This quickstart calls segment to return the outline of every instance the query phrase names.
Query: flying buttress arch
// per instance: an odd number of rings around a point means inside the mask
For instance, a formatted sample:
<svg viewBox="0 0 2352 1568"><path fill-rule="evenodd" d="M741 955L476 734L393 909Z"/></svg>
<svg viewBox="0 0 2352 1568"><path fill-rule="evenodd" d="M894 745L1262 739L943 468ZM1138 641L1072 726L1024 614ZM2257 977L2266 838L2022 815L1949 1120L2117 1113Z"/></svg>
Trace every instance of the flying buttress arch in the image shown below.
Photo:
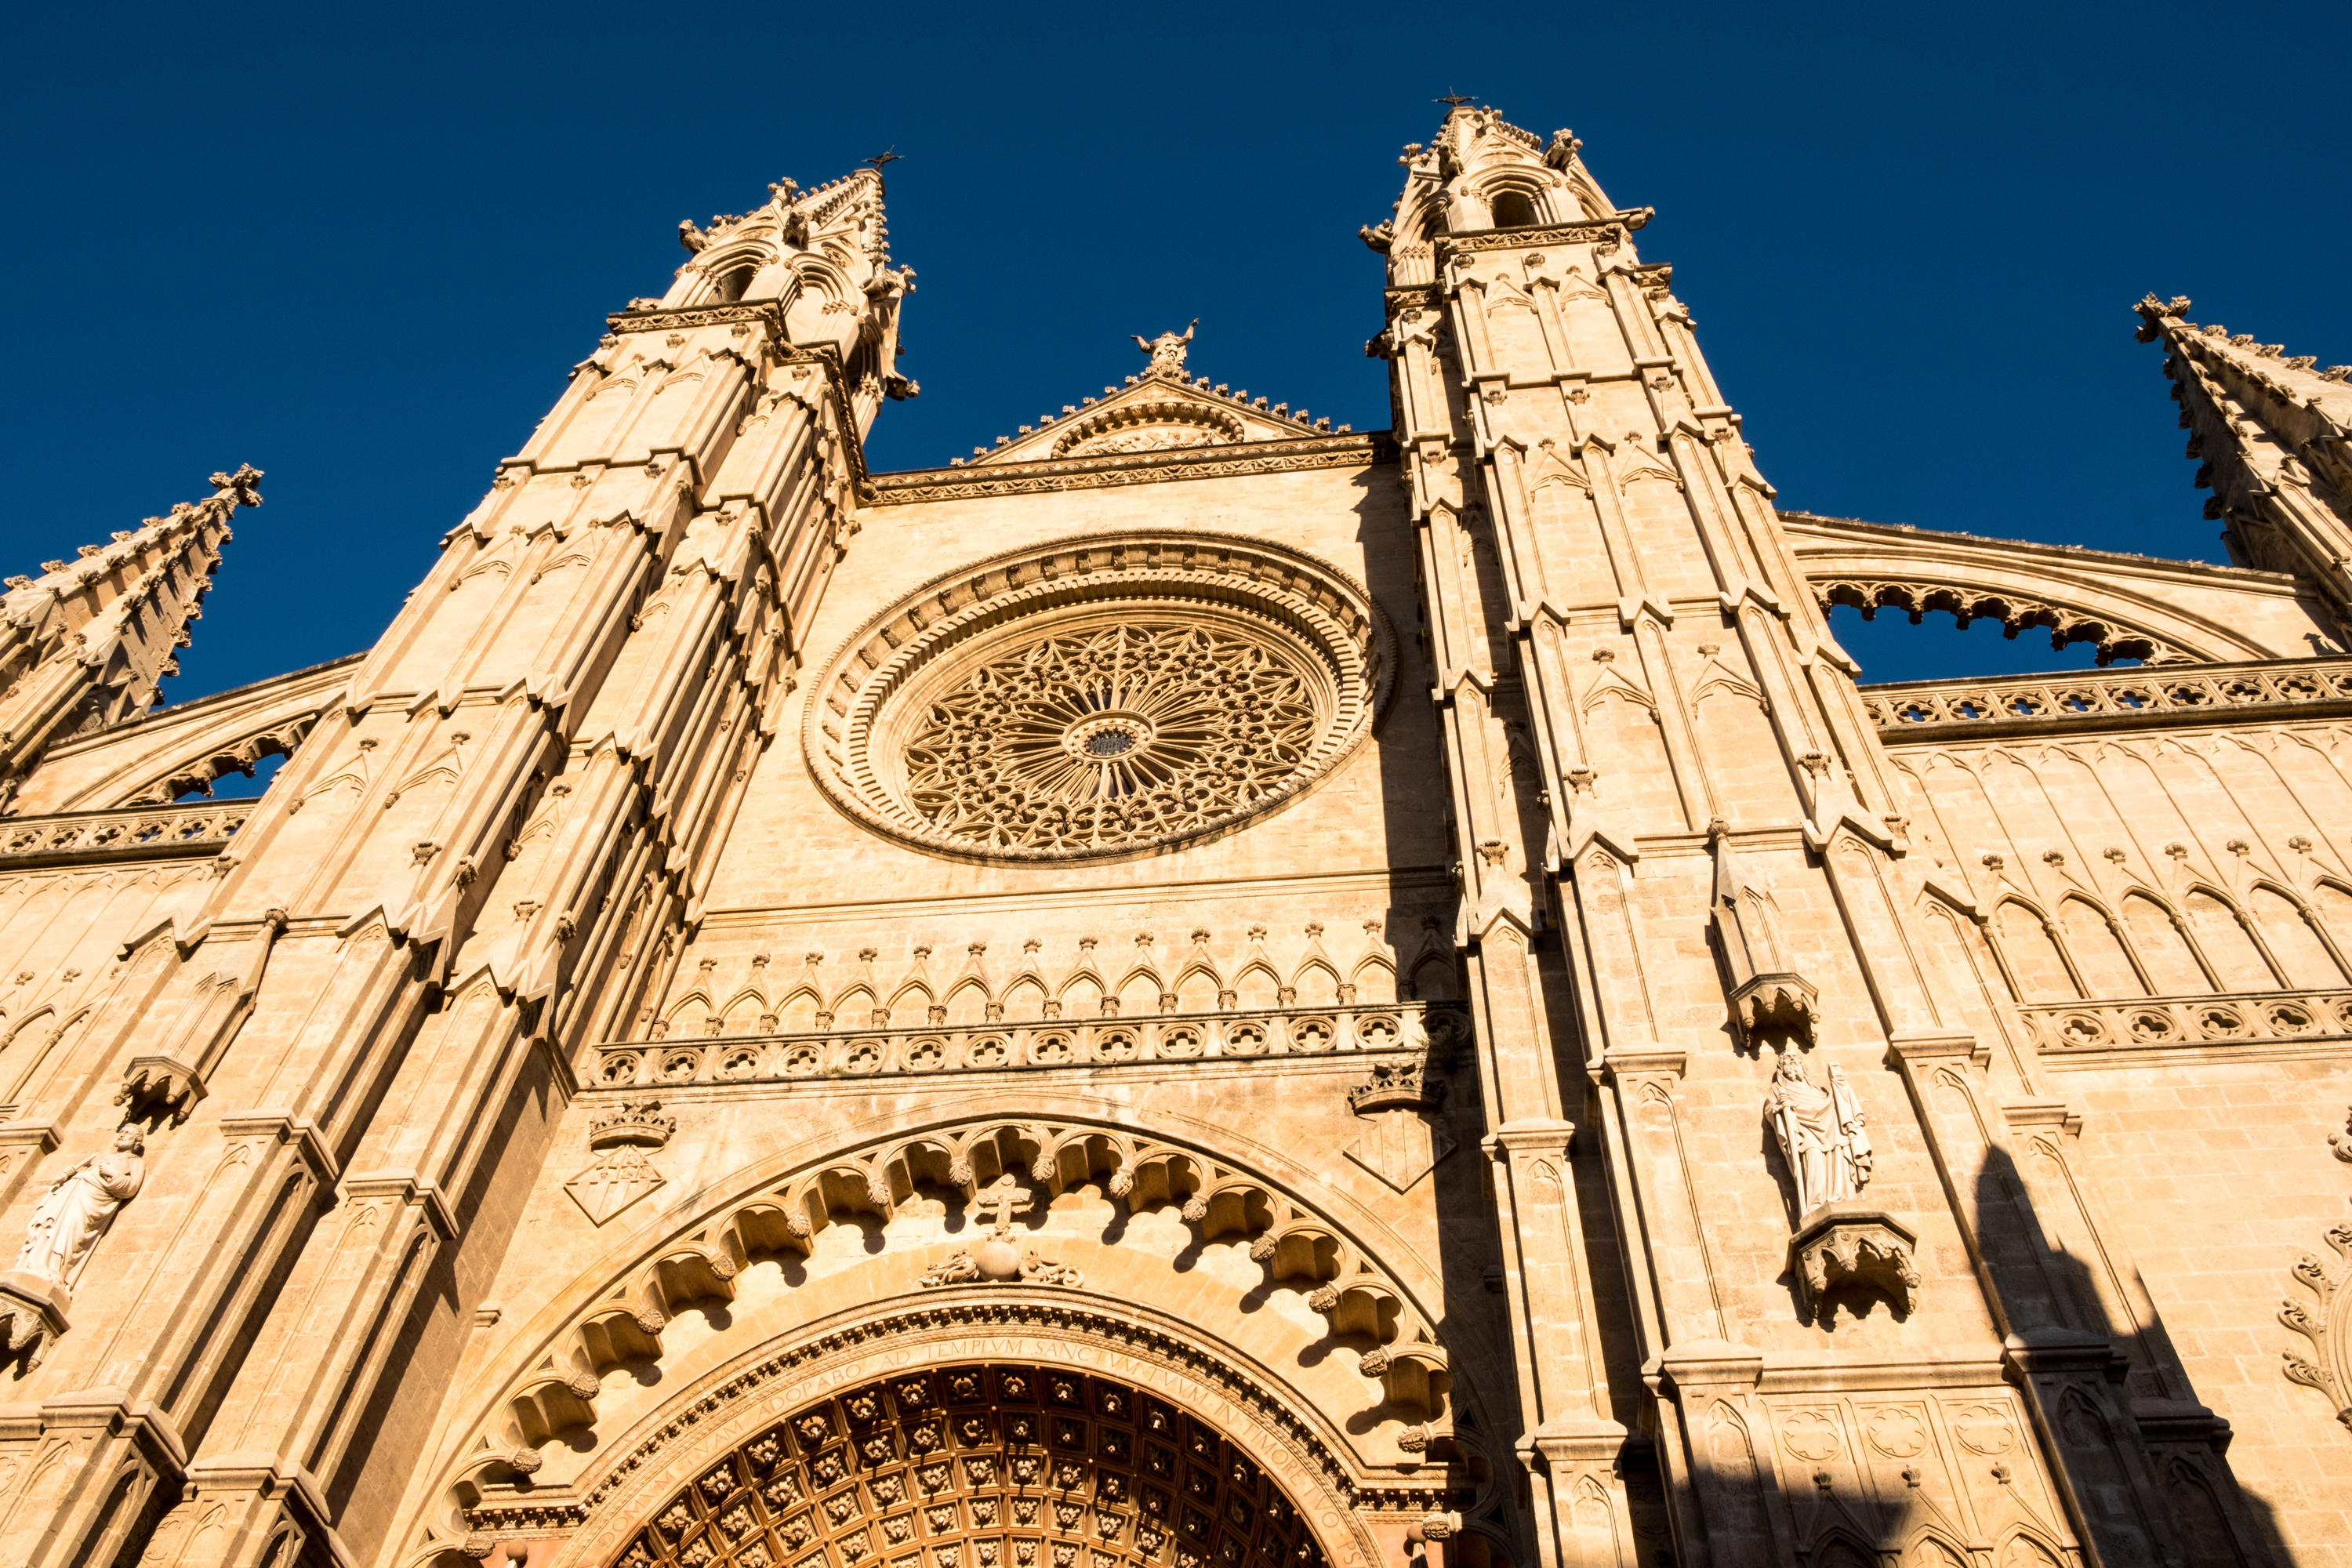
<svg viewBox="0 0 2352 1568"><path fill-rule="evenodd" d="M1803 574L1823 607L1848 604L1872 617L1880 608L1897 608L1916 621L1927 612L1951 612L1964 627L1973 619L1997 620L2011 637L2032 628L2045 631L2057 647L2083 642L2094 646L2102 667L2116 659L2216 662L2310 656L2305 634L2319 629L2292 580L2278 574L1784 512L1780 514Z"/></svg>

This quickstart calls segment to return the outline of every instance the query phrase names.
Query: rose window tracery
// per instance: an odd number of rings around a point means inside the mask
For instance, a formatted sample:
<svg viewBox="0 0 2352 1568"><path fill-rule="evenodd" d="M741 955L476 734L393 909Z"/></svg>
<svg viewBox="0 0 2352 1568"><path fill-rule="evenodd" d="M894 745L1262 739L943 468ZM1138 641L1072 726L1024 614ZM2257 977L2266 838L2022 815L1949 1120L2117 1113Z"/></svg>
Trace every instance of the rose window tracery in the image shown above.
<svg viewBox="0 0 2352 1568"><path fill-rule="evenodd" d="M898 1374L806 1405L709 1466L656 1508L613 1561L613 1568L1322 1568L1324 1557L1294 1500L1257 1465L1209 1425L1148 1394L1110 1378L1028 1365L959 1365Z"/></svg>
<svg viewBox="0 0 2352 1568"><path fill-rule="evenodd" d="M1291 777L1311 754L1319 727L1315 682L1282 648L1220 627L1118 620L1044 637L992 658L933 702L907 750L908 800L939 831L1000 847L1089 847L1192 830L1254 808Z"/></svg>
<svg viewBox="0 0 2352 1568"><path fill-rule="evenodd" d="M991 562L930 586L854 638L821 679L803 737L814 773L833 797L873 826L938 849L1016 859L1119 853L1179 843L1234 826L1286 801L1327 773L1368 734L1394 664L1383 619L1361 589L1325 565L1273 546L1192 536L1146 535L1070 542Z"/></svg>

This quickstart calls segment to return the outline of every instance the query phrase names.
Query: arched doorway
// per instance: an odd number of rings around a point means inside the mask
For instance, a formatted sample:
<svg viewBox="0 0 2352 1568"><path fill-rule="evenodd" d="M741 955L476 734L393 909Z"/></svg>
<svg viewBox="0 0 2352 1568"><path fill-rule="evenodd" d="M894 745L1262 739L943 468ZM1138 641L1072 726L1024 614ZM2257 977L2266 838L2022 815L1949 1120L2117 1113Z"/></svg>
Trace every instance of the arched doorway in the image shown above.
<svg viewBox="0 0 2352 1568"><path fill-rule="evenodd" d="M1323 1568L1325 1555L1297 1503L1278 1482L1208 1422L1113 1376L1049 1365L960 1363L890 1374L803 1405L707 1466L653 1509L611 1562L612 1568Z"/></svg>

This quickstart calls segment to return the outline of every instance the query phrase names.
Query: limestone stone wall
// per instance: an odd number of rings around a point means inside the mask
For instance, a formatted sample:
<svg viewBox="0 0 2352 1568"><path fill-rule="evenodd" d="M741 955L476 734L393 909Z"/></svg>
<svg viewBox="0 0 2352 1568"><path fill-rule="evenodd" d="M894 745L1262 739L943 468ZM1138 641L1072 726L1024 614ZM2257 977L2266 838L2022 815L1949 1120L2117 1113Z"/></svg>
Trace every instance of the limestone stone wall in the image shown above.
<svg viewBox="0 0 2352 1568"><path fill-rule="evenodd" d="M2343 725L2309 721L2018 736L1997 742L1902 744L1892 754L1913 803L1925 930L1940 947L1949 1001L1993 1050L1990 1076L2007 1109L2016 1161L2066 1288L2128 1348L2134 1398L2154 1407L2188 1391L2231 1424L2230 1462L2248 1497L2300 1563L2344 1561L2347 1451L2329 1398L2285 1375L2286 1362L2326 1359L2279 1318L2282 1306L2320 1307L2291 1268L2315 1254L2340 1276L2343 1262L2323 1238L2346 1219L2352 1169L2339 1154L2352 1088L2352 880L2344 876L2352 809Z"/></svg>

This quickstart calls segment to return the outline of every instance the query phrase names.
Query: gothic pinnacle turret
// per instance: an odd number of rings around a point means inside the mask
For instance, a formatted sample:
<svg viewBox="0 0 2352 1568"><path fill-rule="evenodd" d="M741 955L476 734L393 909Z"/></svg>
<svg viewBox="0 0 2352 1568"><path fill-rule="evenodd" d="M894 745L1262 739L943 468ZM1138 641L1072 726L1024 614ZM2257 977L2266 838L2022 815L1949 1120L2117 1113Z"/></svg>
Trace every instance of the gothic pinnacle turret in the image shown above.
<svg viewBox="0 0 2352 1568"><path fill-rule="evenodd" d="M0 813L6 810L19 783L53 742L142 714L158 701L160 679L178 672L173 650L189 643L186 623L198 617L236 508L260 505L260 470L246 466L210 477L215 494L199 502L176 504L166 516L147 519L139 530L115 532L108 544L81 546L78 562L44 562L41 577L11 576L0 603Z"/></svg>
<svg viewBox="0 0 2352 1568"><path fill-rule="evenodd" d="M2137 305L2139 341L2162 342L2182 428L2191 431L2186 456L2201 461L2195 482L2212 490L2204 515L2227 524L2222 536L2238 563L2298 574L2315 583L2336 615L2339 632L2352 624L2352 367L2338 365L2319 372L2313 356L2287 356L2280 344L2262 344L2217 324L2200 326L2186 319L2191 302L2183 296L2164 302L2151 293Z"/></svg>
<svg viewBox="0 0 2352 1568"><path fill-rule="evenodd" d="M795 347L827 352L840 370L862 433L883 399L903 400L919 395L918 384L897 372L898 310L916 286L913 268L891 266L883 180L877 168L864 168L806 191L788 176L769 184L769 201L740 216L713 215L708 228L682 219L677 237L689 255L662 299L633 300L631 310L737 306L781 310L785 338Z"/></svg>

